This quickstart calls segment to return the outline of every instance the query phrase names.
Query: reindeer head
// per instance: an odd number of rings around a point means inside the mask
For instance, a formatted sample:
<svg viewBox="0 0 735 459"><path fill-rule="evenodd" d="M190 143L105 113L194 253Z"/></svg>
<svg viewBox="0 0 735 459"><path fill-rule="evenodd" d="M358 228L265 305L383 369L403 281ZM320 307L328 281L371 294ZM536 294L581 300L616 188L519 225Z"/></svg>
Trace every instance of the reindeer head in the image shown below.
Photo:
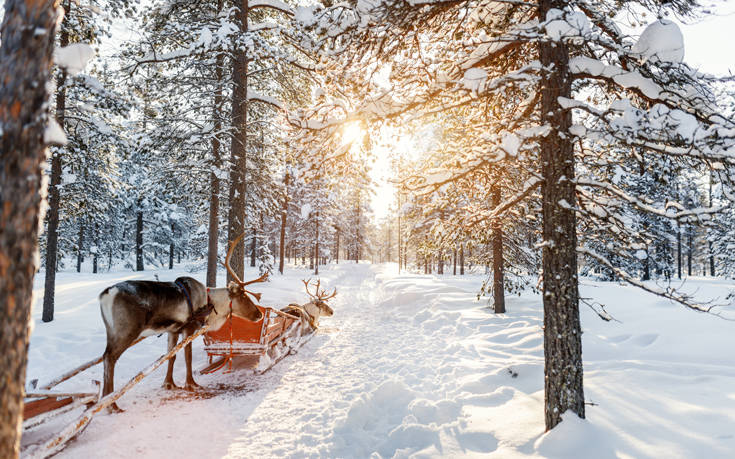
<svg viewBox="0 0 735 459"><path fill-rule="evenodd" d="M317 306L320 311L320 315L327 316L333 316L333 310L327 305L326 301L336 296L337 292L336 287L330 295L326 293L325 289L320 289L320 280L317 280L315 288L315 293L311 293L309 290L309 286L311 279L307 280L302 280L305 286L306 292L311 297L311 302Z"/></svg>
<svg viewBox="0 0 735 459"><path fill-rule="evenodd" d="M225 266L233 279L227 286L229 298L232 302L232 310L234 315L253 321L258 321L262 319L263 315L252 298L259 302L261 297L261 293L256 293L249 291L245 287L253 283L266 282L268 275L267 273L257 279L245 282L241 281L230 265L230 260L235 247L242 240L244 233L232 242L228 251L225 262Z"/></svg>

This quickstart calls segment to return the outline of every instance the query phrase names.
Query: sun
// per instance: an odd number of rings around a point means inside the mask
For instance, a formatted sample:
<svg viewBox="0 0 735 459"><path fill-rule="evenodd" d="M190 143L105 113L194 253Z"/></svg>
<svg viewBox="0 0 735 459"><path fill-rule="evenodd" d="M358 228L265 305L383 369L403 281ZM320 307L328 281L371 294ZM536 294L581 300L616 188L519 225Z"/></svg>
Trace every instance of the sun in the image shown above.
<svg viewBox="0 0 735 459"><path fill-rule="evenodd" d="M359 143L364 138L365 134L362 128L358 122L351 122L344 125L342 129L341 137L341 141L342 145L353 143Z"/></svg>

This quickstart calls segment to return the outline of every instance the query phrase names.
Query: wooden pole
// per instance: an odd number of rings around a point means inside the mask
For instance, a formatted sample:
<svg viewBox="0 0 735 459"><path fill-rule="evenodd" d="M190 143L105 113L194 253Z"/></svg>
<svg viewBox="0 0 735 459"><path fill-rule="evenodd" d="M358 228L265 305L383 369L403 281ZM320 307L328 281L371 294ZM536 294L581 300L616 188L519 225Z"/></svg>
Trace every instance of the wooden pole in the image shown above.
<svg viewBox="0 0 735 459"><path fill-rule="evenodd" d="M61 433L43 445L34 450L29 456L33 458L46 458L55 454L62 450L69 441L85 429L95 415L111 405L134 386L164 363L172 357L184 347L203 334L209 329L209 325L205 325L198 330L192 335L178 344L170 351L162 356L128 381L126 385L114 392L107 395L94 405L88 409L72 423L67 426Z"/></svg>

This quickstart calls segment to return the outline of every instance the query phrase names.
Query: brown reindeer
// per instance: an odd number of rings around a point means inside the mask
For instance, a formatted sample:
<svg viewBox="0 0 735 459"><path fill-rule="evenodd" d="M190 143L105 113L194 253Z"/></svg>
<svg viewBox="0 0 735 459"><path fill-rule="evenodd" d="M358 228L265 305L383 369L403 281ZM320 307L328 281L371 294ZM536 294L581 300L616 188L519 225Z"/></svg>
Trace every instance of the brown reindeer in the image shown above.
<svg viewBox="0 0 735 459"><path fill-rule="evenodd" d="M241 281L231 268L230 261L234 248L241 240L244 234L232 242L224 265L234 280L225 288L208 288L191 277L180 277L173 282L139 281L134 280L121 282L107 288L100 294L100 307L107 334L107 346L103 355L104 369L103 396L114 391L114 367L121 354L138 338L166 332L169 336L168 343L169 352L176 345L179 335L183 333L185 339L206 323L213 329L217 329L225 323L231 308L234 315L256 322L262 318L262 314L250 297L259 301L261 295L244 289L247 285L267 281L267 273L257 279L246 282ZM185 388L190 391L199 387L192 377L192 347L190 342L185 348L186 374ZM169 389L176 388L173 379L174 356L168 361L168 368L163 387ZM121 411L114 403L110 409Z"/></svg>
<svg viewBox="0 0 735 459"><path fill-rule="evenodd" d="M316 282L314 293L309 291L309 286L311 279L307 280L302 280L305 286L306 292L312 300L303 305L291 304L281 311L299 317L301 321L300 332L301 336L314 332L317 329L320 316L333 316L333 310L327 305L326 301L336 296L337 292L336 287L331 294L327 294L324 288L320 290L320 279Z"/></svg>

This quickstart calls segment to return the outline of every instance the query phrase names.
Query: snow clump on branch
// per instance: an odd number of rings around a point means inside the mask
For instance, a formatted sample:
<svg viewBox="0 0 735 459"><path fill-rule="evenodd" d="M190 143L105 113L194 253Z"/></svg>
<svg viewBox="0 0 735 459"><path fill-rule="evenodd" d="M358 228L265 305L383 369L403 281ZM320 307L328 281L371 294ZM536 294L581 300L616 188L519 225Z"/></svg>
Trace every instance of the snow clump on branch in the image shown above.
<svg viewBox="0 0 735 459"><path fill-rule="evenodd" d="M632 49L632 52L640 56L645 63L647 61L665 63L682 63L684 56L684 47L683 36L677 24L669 20L660 19L648 25L641 35L638 41Z"/></svg>

